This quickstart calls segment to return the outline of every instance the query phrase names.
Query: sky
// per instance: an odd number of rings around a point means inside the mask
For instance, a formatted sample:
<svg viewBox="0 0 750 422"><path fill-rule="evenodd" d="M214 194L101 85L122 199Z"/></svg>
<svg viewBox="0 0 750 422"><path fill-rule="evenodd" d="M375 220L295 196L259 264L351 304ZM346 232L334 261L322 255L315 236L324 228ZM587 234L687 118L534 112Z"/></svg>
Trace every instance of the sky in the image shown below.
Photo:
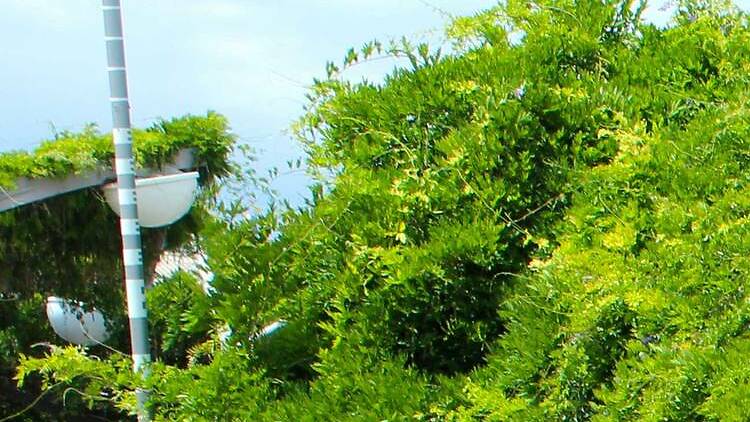
<svg viewBox="0 0 750 422"><path fill-rule="evenodd" d="M283 170L286 162L302 156L302 151L287 131L291 123L301 116L307 89L315 77L324 77L326 61L340 62L350 47L358 47L375 38L385 42L402 36L439 42L449 15L466 15L494 5L490 0L122 0L132 120L135 127L146 127L159 119L214 110L227 116L240 141L257 150L259 171L276 166ZM0 18L0 151L35 148L42 140L51 138L56 131L80 129L91 121L107 132L111 126L100 1L92 0L3 0ZM301 172L283 175L273 184L282 196L297 204L306 194L307 179ZM352 68L347 78L379 80L396 63L381 61Z"/></svg>
<svg viewBox="0 0 750 422"><path fill-rule="evenodd" d="M308 86L315 77L323 77L326 61L340 62L347 50L374 39L385 41L402 37L439 43L449 16L469 15L497 3L492 0L122 0L133 126L146 127L158 119L214 110L227 116L239 140L257 150L259 174L274 166L283 170L286 162L304 155L288 132L289 125L301 116ZM94 122L105 132L111 127L100 2L96 0L2 0L0 27L0 151L35 148L42 140L51 138L56 131L81 129L86 123ZM280 195L296 205L302 202L309 181L302 172L283 175L273 185ZM352 68L345 75L350 79L380 80L396 62L378 61ZM665 21L667 12L658 11L663 0L647 12L651 19Z"/></svg>

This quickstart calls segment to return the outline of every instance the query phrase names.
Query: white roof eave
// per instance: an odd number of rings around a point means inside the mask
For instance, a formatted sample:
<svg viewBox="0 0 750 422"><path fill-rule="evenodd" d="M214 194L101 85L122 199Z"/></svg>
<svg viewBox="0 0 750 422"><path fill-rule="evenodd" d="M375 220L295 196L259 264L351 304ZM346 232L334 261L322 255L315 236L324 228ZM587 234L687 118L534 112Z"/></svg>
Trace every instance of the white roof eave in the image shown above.
<svg viewBox="0 0 750 422"><path fill-rule="evenodd" d="M19 178L16 182L16 188L12 191L8 191L0 187L0 212L5 211L67 193L95 186L99 186L116 179L113 170L96 170L81 174L68 176L64 178L41 178L37 179ZM138 177L147 177L158 174L170 174L185 170L193 170L196 166L192 149L182 149L176 155L172 163L165 165L160 169L140 169L136 171Z"/></svg>

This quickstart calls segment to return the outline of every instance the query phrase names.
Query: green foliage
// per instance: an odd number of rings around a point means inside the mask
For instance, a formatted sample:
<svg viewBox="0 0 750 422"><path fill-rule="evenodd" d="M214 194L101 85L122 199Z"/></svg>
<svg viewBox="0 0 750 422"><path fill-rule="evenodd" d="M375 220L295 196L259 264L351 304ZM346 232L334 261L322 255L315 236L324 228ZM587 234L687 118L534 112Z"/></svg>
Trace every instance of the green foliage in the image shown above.
<svg viewBox="0 0 750 422"><path fill-rule="evenodd" d="M456 393L457 388L453 388L446 379L444 386L437 380L433 382L429 378L415 370L404 367L405 363L402 358L390 359L376 356L365 350L355 350L343 345L326 352L322 357L322 361L316 368L321 376L311 385L309 390L299 389L272 404L259 420L293 420L297 421L342 420L362 421L383 420L403 421L410 420L436 420L439 416L431 404L450 401L452 393Z"/></svg>
<svg viewBox="0 0 750 422"><path fill-rule="evenodd" d="M113 415L120 418L124 416L123 412L135 408L135 397L133 391L127 388L135 384L136 377L131 370L131 363L127 356L115 354L105 361L98 359L90 359L80 348L49 346L50 350L42 359L20 355L19 369L16 376L19 390L23 391L27 383L40 379L39 383L44 392L54 390L62 396L63 405L54 402L48 403L49 409L32 409L33 419L46 420L76 418L86 413L85 408L90 409L89 414ZM118 403L118 409L112 409L109 403ZM18 416L29 416L23 411L17 413Z"/></svg>
<svg viewBox="0 0 750 422"><path fill-rule="evenodd" d="M252 370L252 360L245 354L233 351L216 354L208 365L192 365L183 370L157 363L150 366L148 376L144 377L134 374L128 357L117 354L110 355L105 361L88 354L83 349L72 347L53 347L44 359L22 357L18 377L20 387L31 372L41 374L44 387L63 385L74 389L92 409L102 405L114 406L124 413L134 415L136 410L135 388L143 388L151 392L151 406L156 415L155 420L244 420L263 411L266 402L273 397L273 386L258 372ZM248 401L248 396L255 398Z"/></svg>
<svg viewBox="0 0 750 422"><path fill-rule="evenodd" d="M3 293L27 297L32 293L65 295L111 310L120 309L121 293L111 294L113 290L119 291L120 270L119 265L120 246L118 236L112 236L117 220L96 189L87 189L8 211L0 215L0 230L4 240L0 246L0 287ZM218 114L210 113L204 117L190 116L164 121L145 131L136 131L134 148L139 165L156 167L167 162L179 150L189 148L195 150L196 166L202 171L204 186L214 178L226 176L230 170L228 159L234 137L229 133L226 120ZM30 166L14 173L4 172L4 176L14 180L18 177L62 177L69 174L109 166L112 154L108 135L100 135L90 127L79 134L62 133L57 140L44 143L34 154L26 154ZM188 217L169 229L143 230L144 258L148 269L166 241L172 249L184 242L201 221L204 208L197 205ZM18 154L0 154L2 162L12 162Z"/></svg>
<svg viewBox="0 0 750 422"><path fill-rule="evenodd" d="M459 49L456 55L441 58L418 46L412 68L396 70L382 85L326 80L315 85L307 114L297 126L313 167L335 173L331 181L314 188L309 207L241 220L211 222L199 236L216 277L208 297L162 293L164 333L182 340L192 320L226 323L234 332L223 350L211 336L197 347L203 357L180 368L157 364L149 380L157 416L170 419L508 421L746 420L750 411L746 394L749 308L745 282L750 274L748 146L750 127L746 89L750 34L749 16L715 2L682 2L670 27L658 28L638 21L645 5L627 1L563 0L532 3L509 1L476 16L457 20L450 30ZM347 54L346 65L383 51L379 43ZM277 334L259 339L258 331L281 318L289 323ZM64 361L42 360L28 366L32 370ZM106 387L131 392L133 385Z"/></svg>
<svg viewBox="0 0 750 422"><path fill-rule="evenodd" d="M210 307L209 299L196 278L184 272L178 272L173 276L154 285L147 292L147 306L150 311L149 318L152 346L157 354L158 359L173 365L185 366L190 357L190 350L207 339L207 333L211 330Z"/></svg>
<svg viewBox="0 0 750 422"><path fill-rule="evenodd" d="M193 149L198 159L210 173L220 177L226 175L229 169L227 158L234 142L232 135L228 131L226 118L210 111L206 116L189 116L160 121L148 129L133 131L134 156L138 166L159 168L162 164L168 163L179 150L187 148ZM19 177L36 178L63 177L101 168L109 168L114 155L111 134L101 134L95 126L89 124L80 133L66 132L56 133L54 140L44 141L34 152L9 152L0 154L0 186L6 189L12 189Z"/></svg>
<svg viewBox="0 0 750 422"><path fill-rule="evenodd" d="M612 162L576 176L576 194L558 233L560 244L551 259L537 262L528 285L513 292L502 313L518 319L498 342L487 366L477 371L471 386L473 404L454 413L459 416L478 415L489 420L742 420L747 414L739 388L730 393L727 386L742 383L741 364L732 357L743 348L745 331L744 277L746 248L744 220L745 172L740 156L746 127L741 64L748 54L740 45L747 36L744 16L706 13L656 35L653 28L642 27L643 43L638 56L631 56L616 78L625 78L632 105L641 105L641 119L599 134L614 137L619 149ZM649 74L633 78L642 66L639 56L649 64ZM668 100L679 91L681 99ZM493 394L503 398L490 401ZM652 115L651 110L666 110Z"/></svg>
<svg viewBox="0 0 750 422"><path fill-rule="evenodd" d="M263 377L263 373L253 369L253 361L245 354L234 351L217 354L208 365L195 365L184 371L177 371L170 367L156 365L146 385L153 393L153 401L158 420L185 420L204 421L227 420L255 420L254 416L262 412L275 395L272 381Z"/></svg>
<svg viewBox="0 0 750 422"><path fill-rule="evenodd" d="M4 383L12 377L19 353L39 355L41 351L30 349L33 344L43 342L58 342L46 319L44 299L51 294L83 301L88 306L95 306L107 315L112 337L110 346L119 349L128 348L121 261L121 244L116 216L105 202L97 188L90 188L13 209L0 214L0 346L0 368ZM156 260L163 250L177 248L189 241L207 217L207 208L216 192L210 188L214 181L227 176L234 170L228 162L234 139L223 116L213 113L202 116L189 116L163 121L148 129L135 131L134 148L138 165L156 168L169 161L180 149L193 149L203 189L198 202L186 217L167 229L144 229L142 233L145 267L150 278ZM60 133L55 140L45 142L33 153L0 153L0 185L8 192L19 177L60 177L109 167L113 157L111 136L101 134L91 125L79 133ZM177 348L172 356L182 359L183 345L188 339L172 338L173 332L167 331L168 345Z"/></svg>
<svg viewBox="0 0 750 422"><path fill-rule="evenodd" d="M513 50L509 45L471 52L410 71L398 71L382 86L356 85L332 81L319 85L320 96L303 123L312 135L306 140L313 164L341 169L328 195L316 202L314 208L286 223L280 241L288 250L271 273L282 272L284 285L297 278L278 312L293 320L293 313L320 309L307 324L324 327L322 336L340 340L356 331L370 344L407 356L408 362L426 370L450 373L467 370L481 362L491 340L503 332L504 324L495 313L512 278L507 275L522 271L534 252L553 241L551 227L566 202L569 171L608 161L617 148L613 138L599 136L600 131L621 125L626 118L612 110L626 101L619 90L597 90L606 75L595 66L583 73L553 64L530 43ZM311 270L311 255L320 269ZM296 267L308 267L297 277Z"/></svg>

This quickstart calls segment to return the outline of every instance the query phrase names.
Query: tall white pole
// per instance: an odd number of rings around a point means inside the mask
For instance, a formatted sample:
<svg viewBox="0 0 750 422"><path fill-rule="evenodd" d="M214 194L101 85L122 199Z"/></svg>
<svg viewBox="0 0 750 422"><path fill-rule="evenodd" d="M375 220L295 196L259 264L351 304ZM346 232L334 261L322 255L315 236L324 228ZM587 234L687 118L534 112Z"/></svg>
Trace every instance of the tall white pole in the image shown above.
<svg viewBox="0 0 750 422"><path fill-rule="evenodd" d="M136 202L134 161L132 154L132 138L126 72L120 0L102 0L107 58L107 70L109 79L113 126L112 130L115 154L115 171L117 178L124 268L131 342L131 350L134 371L145 375L148 364L151 360L148 330L147 311L145 305L145 289L140 228ZM150 421L150 416L146 407L148 396L147 390L136 390L138 421Z"/></svg>

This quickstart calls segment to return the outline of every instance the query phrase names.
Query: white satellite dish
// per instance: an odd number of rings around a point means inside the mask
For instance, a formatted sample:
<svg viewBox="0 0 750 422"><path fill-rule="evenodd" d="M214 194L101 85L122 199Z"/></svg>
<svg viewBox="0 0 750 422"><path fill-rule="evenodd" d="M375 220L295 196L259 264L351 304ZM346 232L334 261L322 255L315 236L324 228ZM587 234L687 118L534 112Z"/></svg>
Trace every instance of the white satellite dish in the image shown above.
<svg viewBox="0 0 750 422"><path fill-rule="evenodd" d="M106 328L106 323L104 315L99 311L95 309L86 312L81 306L81 304L54 296L49 296L47 300L46 308L48 319L55 333L65 340L72 343L85 346L89 346L105 342L109 338L109 334Z"/></svg>
<svg viewBox="0 0 750 422"><path fill-rule="evenodd" d="M142 227L160 227L172 224L185 215L189 211L194 201L197 188L198 171L146 178L136 179L136 194L139 222ZM120 209L118 195L117 182L103 186L104 197L114 212L120 215Z"/></svg>

